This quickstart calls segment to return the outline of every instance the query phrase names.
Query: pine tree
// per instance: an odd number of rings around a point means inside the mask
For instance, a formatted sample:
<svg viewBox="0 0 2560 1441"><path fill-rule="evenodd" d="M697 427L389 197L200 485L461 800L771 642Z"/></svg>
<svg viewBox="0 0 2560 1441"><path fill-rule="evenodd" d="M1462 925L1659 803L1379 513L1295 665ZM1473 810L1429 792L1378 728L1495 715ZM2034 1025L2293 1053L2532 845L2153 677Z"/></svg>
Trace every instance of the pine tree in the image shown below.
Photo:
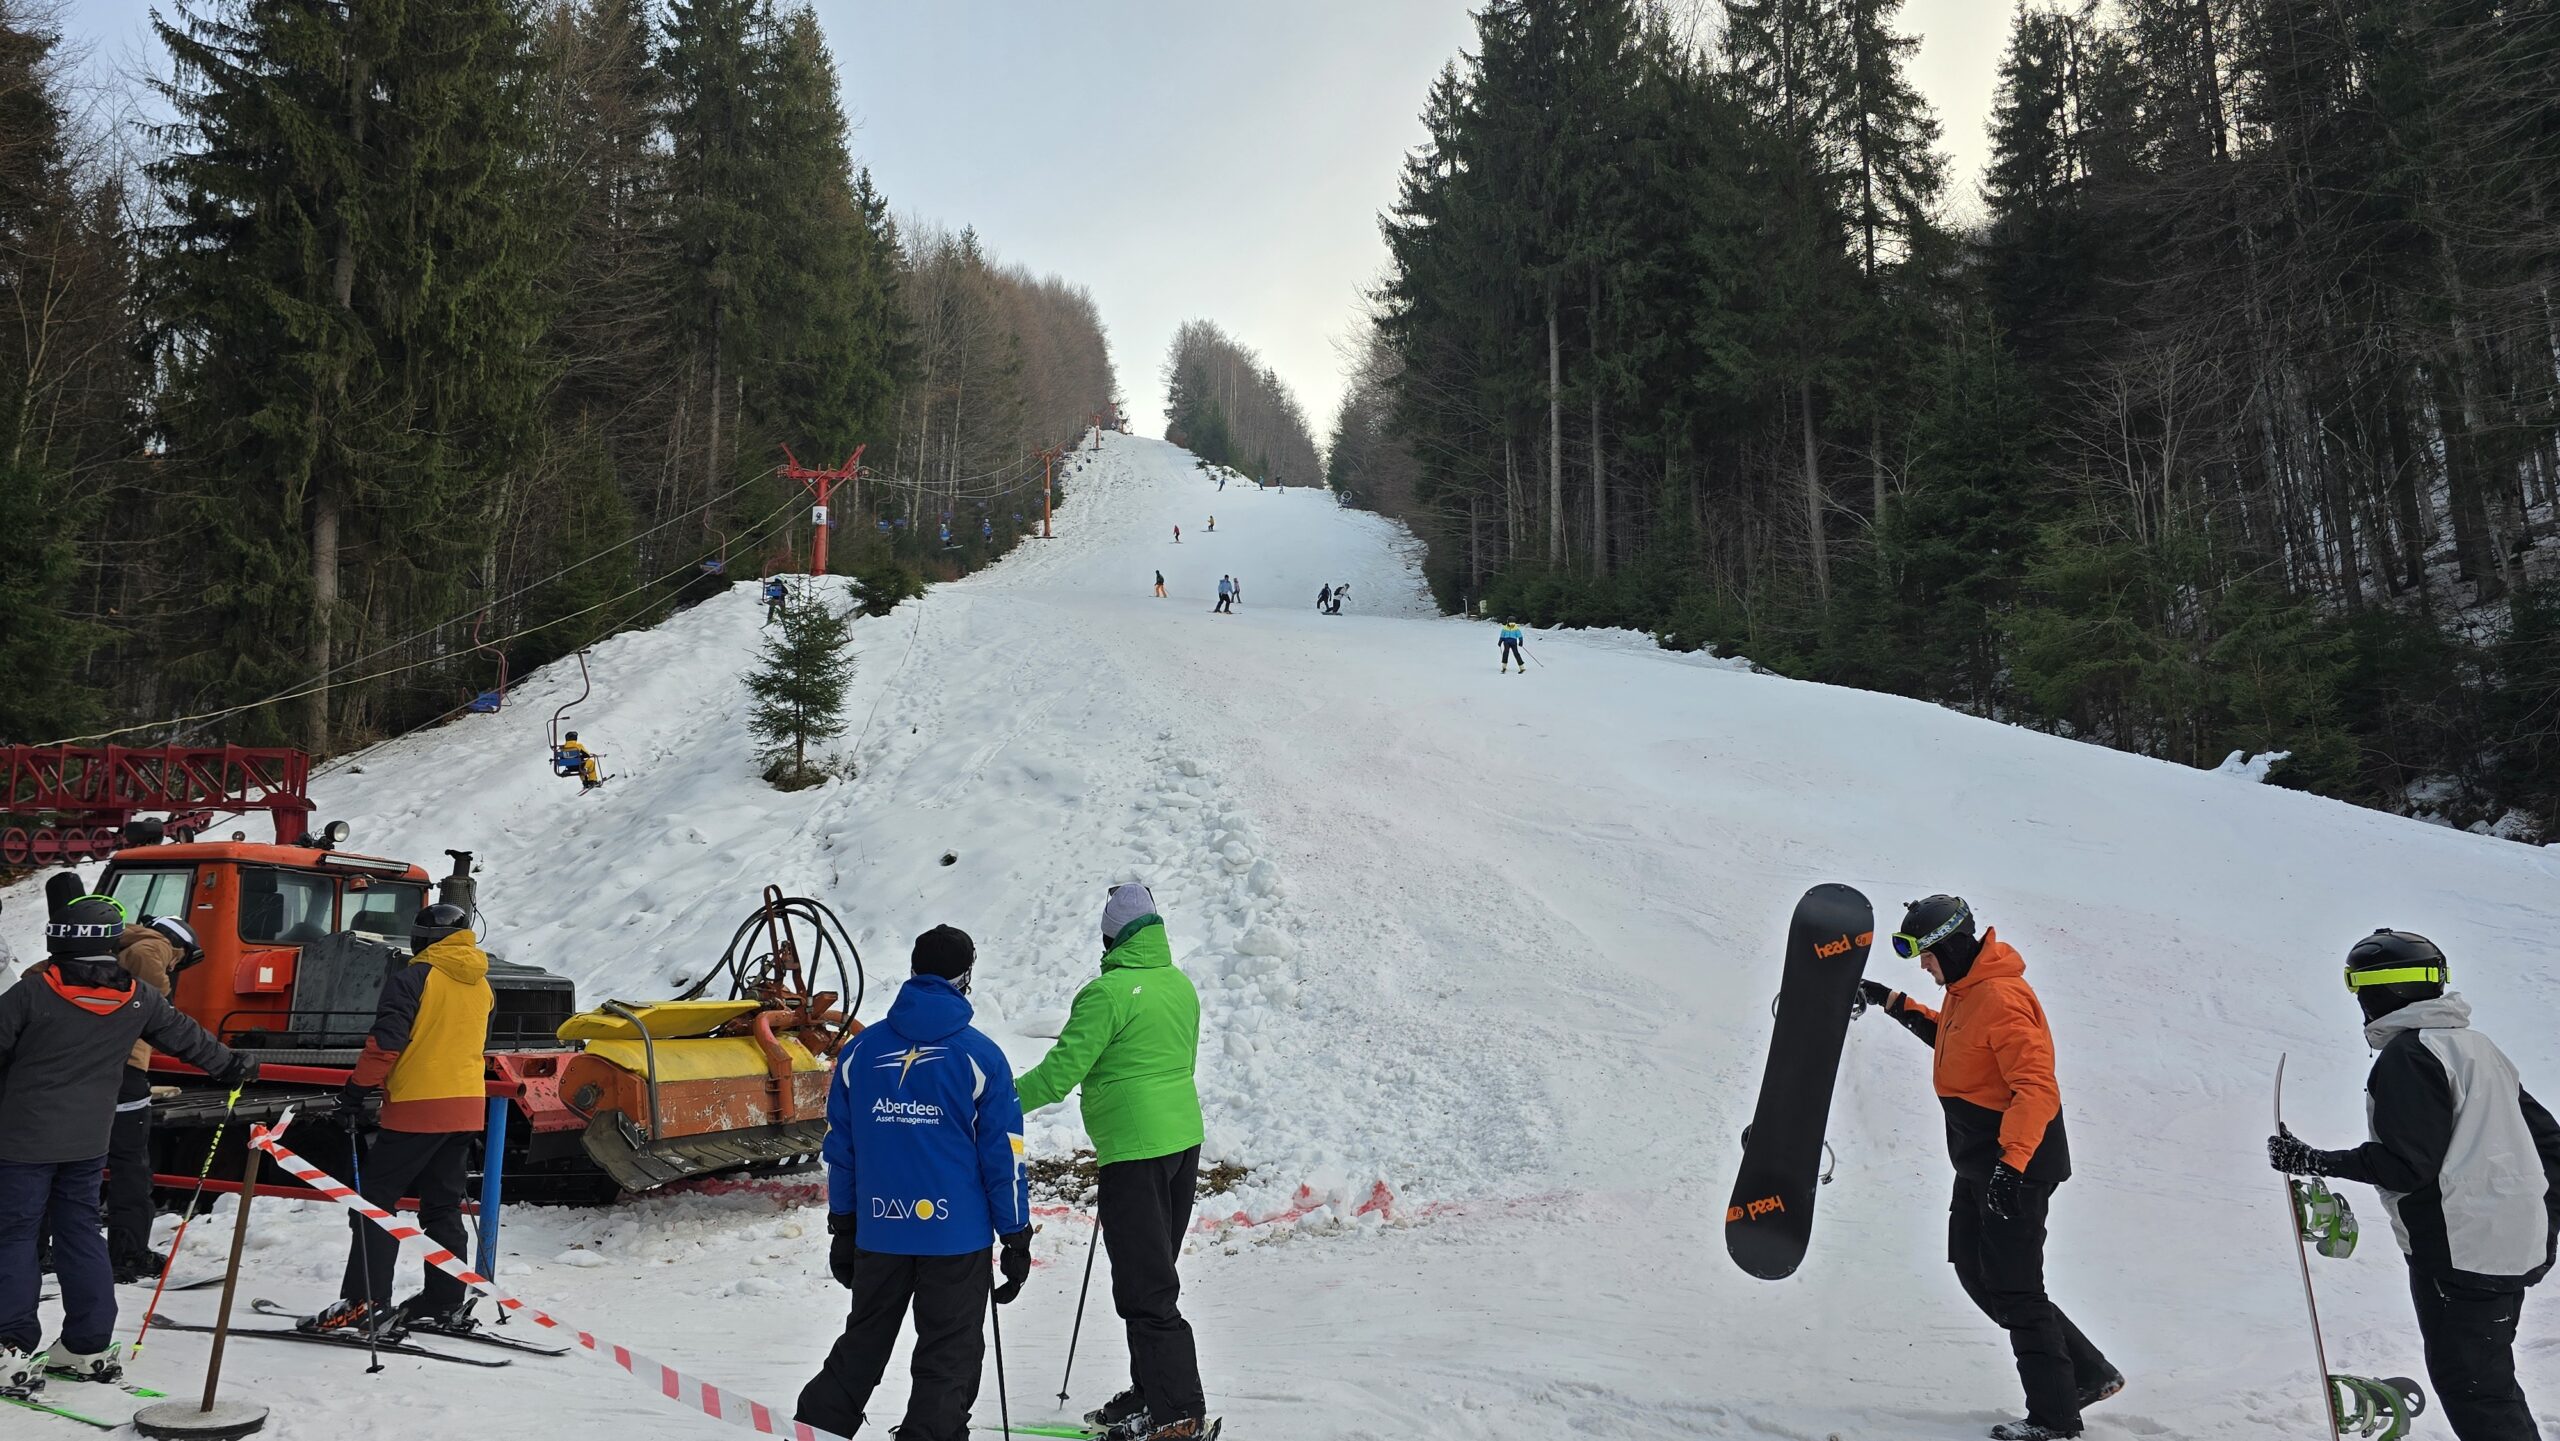
<svg viewBox="0 0 2560 1441"><path fill-rule="evenodd" d="M776 635L764 645L760 668L745 679L754 701L748 728L766 743L759 756L768 763L763 776L782 790L799 790L824 782L825 772L809 765L807 746L840 736L846 728L841 714L844 694L855 670L849 647L852 615L832 609L805 588L785 606Z"/></svg>

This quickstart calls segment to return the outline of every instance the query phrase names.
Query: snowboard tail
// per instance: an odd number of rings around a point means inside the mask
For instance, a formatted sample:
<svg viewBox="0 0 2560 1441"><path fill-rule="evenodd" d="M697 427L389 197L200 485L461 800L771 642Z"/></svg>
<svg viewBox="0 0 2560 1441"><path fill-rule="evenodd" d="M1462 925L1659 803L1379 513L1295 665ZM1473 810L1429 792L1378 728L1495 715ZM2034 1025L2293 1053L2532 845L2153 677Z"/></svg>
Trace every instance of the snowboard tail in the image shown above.
<svg viewBox="0 0 2560 1441"><path fill-rule="evenodd" d="M1767 1062L1725 1223L1728 1252L1744 1272L1764 1280L1784 1279L1799 1267L1809 1244L1816 1196L1824 1180L1824 1133L1849 1022L1856 1010L1859 982L1873 937L1873 910L1866 896L1846 885L1824 884L1807 891L1792 915Z"/></svg>

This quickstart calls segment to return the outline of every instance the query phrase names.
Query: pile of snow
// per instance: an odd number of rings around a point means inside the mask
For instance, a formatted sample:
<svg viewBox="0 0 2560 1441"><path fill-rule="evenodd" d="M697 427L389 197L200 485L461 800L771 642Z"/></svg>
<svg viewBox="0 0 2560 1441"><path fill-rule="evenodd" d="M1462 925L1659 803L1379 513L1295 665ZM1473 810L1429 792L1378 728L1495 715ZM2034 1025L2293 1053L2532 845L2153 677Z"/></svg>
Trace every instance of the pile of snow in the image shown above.
<svg viewBox="0 0 2560 1441"><path fill-rule="evenodd" d="M2251 755L2243 751L2235 750L2214 770L2213 774L2235 778L2252 783L2265 783L2273 767L2291 756L2289 751L2272 751Z"/></svg>
<svg viewBox="0 0 2560 1441"><path fill-rule="evenodd" d="M2547 1099L2560 1093L2559 891L2550 854L1871 694L1785 680L1611 636L1533 635L1531 674L1497 674L1493 626L1434 615L1403 532L1315 491L1226 488L1165 443L1110 434L1071 471L1056 538L858 628L851 780L788 796L758 781L738 682L758 643L752 586L594 651L595 694L572 717L617 779L592 796L546 772L545 723L579 683L556 666L515 689L506 710L386 744L319 783L321 815L354 823L357 849L415 857L475 849L496 944L576 978L583 999L658 997L708 963L766 883L825 898L856 928L873 971L873 1020L916 932L945 921L974 933L980 1017L1019 1066L1035 1061L1096 959L1104 888L1148 880L1203 1001L1208 1157L1253 1168L1193 1242L1186 1288L1213 1403L1238 1438L1973 1437L2018 1404L2005 1338L1971 1311L1942 1258L1947 1173L1924 1049L1875 1019L1853 1029L1831 1131L1839 1162L1804 1270L1783 1284L1749 1280L1723 1257L1720 1218L1758 1078L1785 917L1815 881L1856 884L1889 921L1909 896L1958 889L2024 954L2054 1022L2077 1173L2054 1205L2051 1275L2055 1295L2133 1380L2090 1420L2094 1437L2316 1435L2323 1424L2280 1189L2262 1159L2272 1070L2289 1050L2294 1129L2330 1146L2360 1135L2364 1050L2337 965L2349 941L2380 924L2434 935L2481 1017ZM533 1302L755 1397L787 1407L842 1317L807 1188L768 1186L509 1217L501 1279ZM226 1383L278 1405L277 1437L442 1434L500 1413L559 1437L718 1435L609 1369L575 1357L482 1375L404 1362L367 1381L351 1358L239 1345ZM2372 1233L2353 1261L2317 1263L2336 1367L2381 1376L2421 1371L2400 1269L2369 1193L2355 1193ZM1016 1418L1049 1420L1089 1233L1080 1215L1058 1215L1035 1245L1041 1268L1004 1319ZM260 1294L315 1303L333 1289L342 1222L323 1208L264 1207L251 1267ZM2560 1425L2560 1311L2529 1305L2519 1360L2548 1425ZM1097 1295L1075 1366L1077 1410L1118 1389L1124 1351ZM1084 1140L1071 1104L1032 1119L1034 1153L1060 1156ZM185 1383L203 1338L154 1335L149 1375ZM29 890L0 919L23 953L33 935ZM1221 574L1245 583L1236 615L1209 613ZM1316 614L1317 587L1349 581L1345 615ZM872 1406L893 1421L904 1396L901 1362ZM1917 972L1879 953L1872 975L1917 985Z"/></svg>

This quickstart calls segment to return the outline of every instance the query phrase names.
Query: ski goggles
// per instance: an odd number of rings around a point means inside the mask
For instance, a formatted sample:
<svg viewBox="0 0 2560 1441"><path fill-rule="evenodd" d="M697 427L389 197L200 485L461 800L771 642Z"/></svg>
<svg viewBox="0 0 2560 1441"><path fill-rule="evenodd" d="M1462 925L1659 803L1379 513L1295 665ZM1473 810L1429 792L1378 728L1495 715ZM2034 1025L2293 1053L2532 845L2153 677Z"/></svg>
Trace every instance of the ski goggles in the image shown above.
<svg viewBox="0 0 2560 1441"><path fill-rule="evenodd" d="M2414 983L2445 984L2448 978L2446 968L2439 966L2419 966L2367 969L2346 968L2345 975L2346 986L2352 993L2370 987Z"/></svg>
<svg viewBox="0 0 2560 1441"><path fill-rule="evenodd" d="M1939 926L1923 935L1907 933L1894 933L1889 940L1895 955L1905 959L1915 959L1962 929L1970 921L1970 912L1968 907L1958 911Z"/></svg>

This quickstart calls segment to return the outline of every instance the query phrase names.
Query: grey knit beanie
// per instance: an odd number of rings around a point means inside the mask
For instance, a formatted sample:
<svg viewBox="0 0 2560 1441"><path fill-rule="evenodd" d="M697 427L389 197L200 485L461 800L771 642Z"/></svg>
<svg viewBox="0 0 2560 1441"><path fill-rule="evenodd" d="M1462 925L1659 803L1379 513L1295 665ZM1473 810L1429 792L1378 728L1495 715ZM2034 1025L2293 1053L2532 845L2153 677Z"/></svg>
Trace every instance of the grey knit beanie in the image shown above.
<svg viewBox="0 0 2560 1441"><path fill-rule="evenodd" d="M1106 901L1101 923L1102 940L1106 948L1120 944L1139 921L1153 919L1161 923L1152 894L1143 883L1131 882L1113 888Z"/></svg>

